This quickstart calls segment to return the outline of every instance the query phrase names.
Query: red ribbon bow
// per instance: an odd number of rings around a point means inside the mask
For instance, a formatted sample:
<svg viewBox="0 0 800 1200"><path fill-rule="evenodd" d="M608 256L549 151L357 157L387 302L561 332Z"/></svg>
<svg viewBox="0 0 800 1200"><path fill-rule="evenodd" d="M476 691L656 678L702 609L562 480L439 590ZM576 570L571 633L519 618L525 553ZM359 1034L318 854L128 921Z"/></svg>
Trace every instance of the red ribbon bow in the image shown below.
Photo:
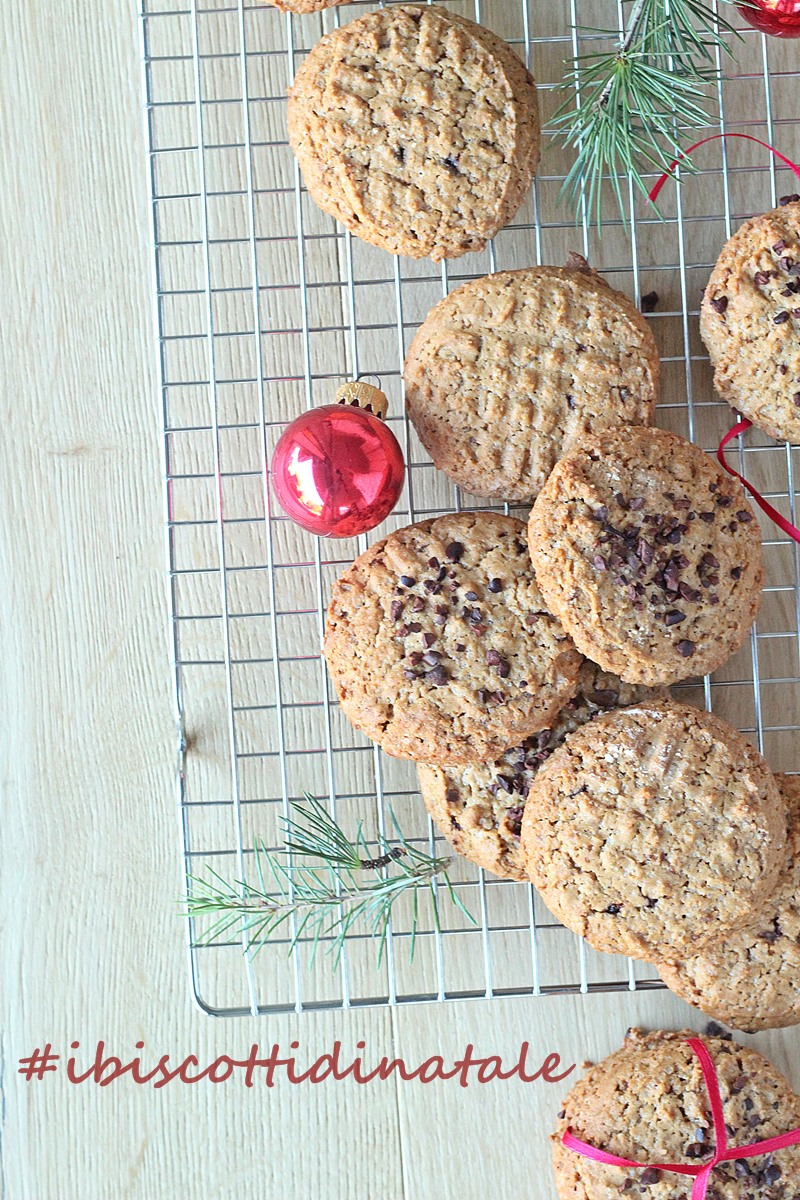
<svg viewBox="0 0 800 1200"><path fill-rule="evenodd" d="M676 1164L644 1164L612 1155L578 1139L568 1129L562 1139L564 1146L584 1157L603 1164L646 1170L653 1169L666 1173L695 1177L690 1200L705 1200L710 1177L717 1166L724 1162L761 1156L800 1143L800 1128L760 1142L728 1149L726 1128L716 1069L705 1045L700 1039L691 1038L686 1041L699 1060L711 1108L715 1148L711 1160L700 1165Z"/></svg>
<svg viewBox="0 0 800 1200"><path fill-rule="evenodd" d="M724 449L734 437L750 428L752 423L747 419L742 419L724 436L717 450L718 461L725 470L740 481L759 507L771 518L780 529L796 542L800 543L800 530L782 515L762 496L760 492L741 475L728 465L724 457ZM663 172L649 193L648 200L654 204L665 183L681 160L698 148L711 141L737 138L753 142L767 149L793 171L794 175L800 180L800 167L778 151L768 143L749 134L732 132L714 134L695 143L673 160L668 170Z"/></svg>

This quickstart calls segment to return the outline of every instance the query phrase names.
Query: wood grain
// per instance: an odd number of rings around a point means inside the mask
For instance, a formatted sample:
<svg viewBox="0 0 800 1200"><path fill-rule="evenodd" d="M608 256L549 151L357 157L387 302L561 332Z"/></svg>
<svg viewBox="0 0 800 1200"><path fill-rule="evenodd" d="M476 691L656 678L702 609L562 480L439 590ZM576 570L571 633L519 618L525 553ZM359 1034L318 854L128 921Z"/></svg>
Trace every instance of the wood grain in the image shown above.
<svg viewBox="0 0 800 1200"><path fill-rule="evenodd" d="M340 1038L351 1053L364 1038L367 1059L400 1054L413 1066L432 1054L457 1057L468 1043L513 1062L521 1040L530 1040L533 1058L557 1049L566 1063L601 1056L617 1046L627 1024L703 1027L700 1016L666 993L523 1000L213 1022L190 1004L181 923L176 916L179 840L172 784L173 728L165 618L158 397L155 376L136 16L127 0L71 0L60 6L57 24L44 6L13 0L3 12L0 141L4 161L0 266L7 303L0 349L4 390L0 483L0 629L0 748L3 936L0 1005L0 1195L4 1200L241 1199L476 1200L511 1189L550 1197L547 1140L562 1089L499 1083L462 1090L453 1084L349 1083L245 1089L240 1083L172 1085L159 1092L124 1079L106 1088L68 1085L62 1072L28 1084L17 1074L17 1059L49 1041L63 1055L75 1039L85 1052L101 1037L110 1052L127 1058L143 1040L143 1058L244 1056L251 1044L300 1042L299 1059L311 1060ZM751 1038L800 1084L797 1034L789 1031ZM213 702L199 725L213 763Z"/></svg>

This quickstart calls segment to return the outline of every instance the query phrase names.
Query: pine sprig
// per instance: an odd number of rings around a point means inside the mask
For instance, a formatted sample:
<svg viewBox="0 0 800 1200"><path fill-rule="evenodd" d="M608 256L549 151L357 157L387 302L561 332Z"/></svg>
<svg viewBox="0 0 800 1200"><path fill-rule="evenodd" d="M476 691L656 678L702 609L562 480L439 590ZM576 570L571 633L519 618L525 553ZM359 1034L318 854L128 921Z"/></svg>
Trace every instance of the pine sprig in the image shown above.
<svg viewBox="0 0 800 1200"><path fill-rule="evenodd" d="M561 88L572 93L553 117L555 130L562 143L577 152L561 193L573 203L584 200L590 219L602 226L602 182L608 176L624 224L626 217L621 185L628 177L642 194L649 192L642 175L649 170L665 171L682 150L680 141L687 130L706 127L711 119L709 84L715 80L717 53L731 54L726 34L737 34L731 25L700 0L635 0L624 36L601 30L591 31L618 38L614 50L577 57ZM691 170L691 162L685 158L683 165Z"/></svg>
<svg viewBox="0 0 800 1200"><path fill-rule="evenodd" d="M381 835L373 844L366 841L360 821L351 841L318 800L306 793L304 802L290 801L293 815L284 820L285 851L277 854L258 841L253 849L258 886L239 881L228 882L211 868L207 879L191 877L187 909L189 917L217 917L199 942L205 945L232 931L245 936L247 947L255 954L285 926L290 925L289 951L302 939L310 941L313 957L322 940L338 963L348 934L359 923L377 940L379 965L386 946L393 906L402 897L411 896L410 955L413 960L420 915L420 899L427 895L435 928L439 929L439 890L472 923L473 918L456 892L447 873L453 857L431 857L406 840L391 812L396 841L394 845Z"/></svg>

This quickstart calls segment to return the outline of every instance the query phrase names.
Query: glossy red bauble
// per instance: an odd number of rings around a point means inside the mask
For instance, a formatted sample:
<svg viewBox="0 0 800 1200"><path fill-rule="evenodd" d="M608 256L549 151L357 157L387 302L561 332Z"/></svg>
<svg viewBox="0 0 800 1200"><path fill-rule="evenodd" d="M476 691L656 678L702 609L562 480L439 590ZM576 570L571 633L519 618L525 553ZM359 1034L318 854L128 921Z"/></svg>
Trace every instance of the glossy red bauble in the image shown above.
<svg viewBox="0 0 800 1200"><path fill-rule="evenodd" d="M402 490L404 475L403 455L394 435L381 419L362 408L339 404L330 404L304 413L287 427L276 446L272 461L272 481L279 500L287 515L306 530L324 537L349 537L372 529L387 517L396 504Z"/></svg>
<svg viewBox="0 0 800 1200"><path fill-rule="evenodd" d="M740 4L738 7L741 14L755 29L772 36L794 38L800 37L800 0L753 0L753 4Z"/></svg>

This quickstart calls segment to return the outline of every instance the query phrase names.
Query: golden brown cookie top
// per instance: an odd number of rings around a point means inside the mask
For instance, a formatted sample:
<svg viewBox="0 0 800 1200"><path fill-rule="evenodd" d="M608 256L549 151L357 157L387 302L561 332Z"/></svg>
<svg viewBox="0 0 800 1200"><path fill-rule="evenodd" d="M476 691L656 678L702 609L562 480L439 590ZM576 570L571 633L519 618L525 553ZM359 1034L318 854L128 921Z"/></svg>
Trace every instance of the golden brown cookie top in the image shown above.
<svg viewBox="0 0 800 1200"><path fill-rule="evenodd" d="M629 682L669 684L716 669L742 644L758 610L764 578L759 526L740 486L697 446L664 430L631 427L593 435L558 463L534 505L529 522L529 539L538 581L547 602L585 655Z"/></svg>
<svg viewBox="0 0 800 1200"><path fill-rule="evenodd" d="M800 776L778 775L776 779L789 816L786 860L773 894L745 929L728 934L698 953L660 967L662 978L678 995L718 1020L738 1028L751 1031L800 1023Z"/></svg>
<svg viewBox="0 0 800 1200"><path fill-rule="evenodd" d="M544 763L531 784L522 824L522 850L530 876L551 911L598 950L628 954L651 962L679 956L720 939L727 931L743 927L770 898L785 859L786 813L774 778L759 754L741 734L714 715L673 701L640 704L597 717L568 736L563 746Z"/></svg>
<svg viewBox="0 0 800 1200"><path fill-rule="evenodd" d="M289 93L289 138L314 201L362 238L395 253L438 260L481 248L511 217L523 199L538 160L539 122L535 82L509 46L489 31L441 6L394 5L364 15L323 37L301 64Z"/></svg>
<svg viewBox="0 0 800 1200"><path fill-rule="evenodd" d="M701 333L715 368L714 382L718 391L732 406L773 437L800 443L800 201L795 201L746 221L724 246L704 293L700 318Z"/></svg>
<svg viewBox="0 0 800 1200"><path fill-rule="evenodd" d="M327 621L324 652L344 711L353 723L395 756L437 763L469 762L498 757L504 749L549 724L576 689L581 658L558 621L546 611L532 572L523 521L488 512L465 512L440 517L400 529L360 556L335 584Z"/></svg>
<svg viewBox="0 0 800 1200"><path fill-rule="evenodd" d="M653 421L659 378L659 357L654 338L644 318L625 296L606 285L601 276L587 269L535 267L486 276L458 287L432 309L413 340L404 366L408 415L437 467L470 493L513 501L530 501L540 491L557 460L590 432L626 424L647 425Z"/></svg>

